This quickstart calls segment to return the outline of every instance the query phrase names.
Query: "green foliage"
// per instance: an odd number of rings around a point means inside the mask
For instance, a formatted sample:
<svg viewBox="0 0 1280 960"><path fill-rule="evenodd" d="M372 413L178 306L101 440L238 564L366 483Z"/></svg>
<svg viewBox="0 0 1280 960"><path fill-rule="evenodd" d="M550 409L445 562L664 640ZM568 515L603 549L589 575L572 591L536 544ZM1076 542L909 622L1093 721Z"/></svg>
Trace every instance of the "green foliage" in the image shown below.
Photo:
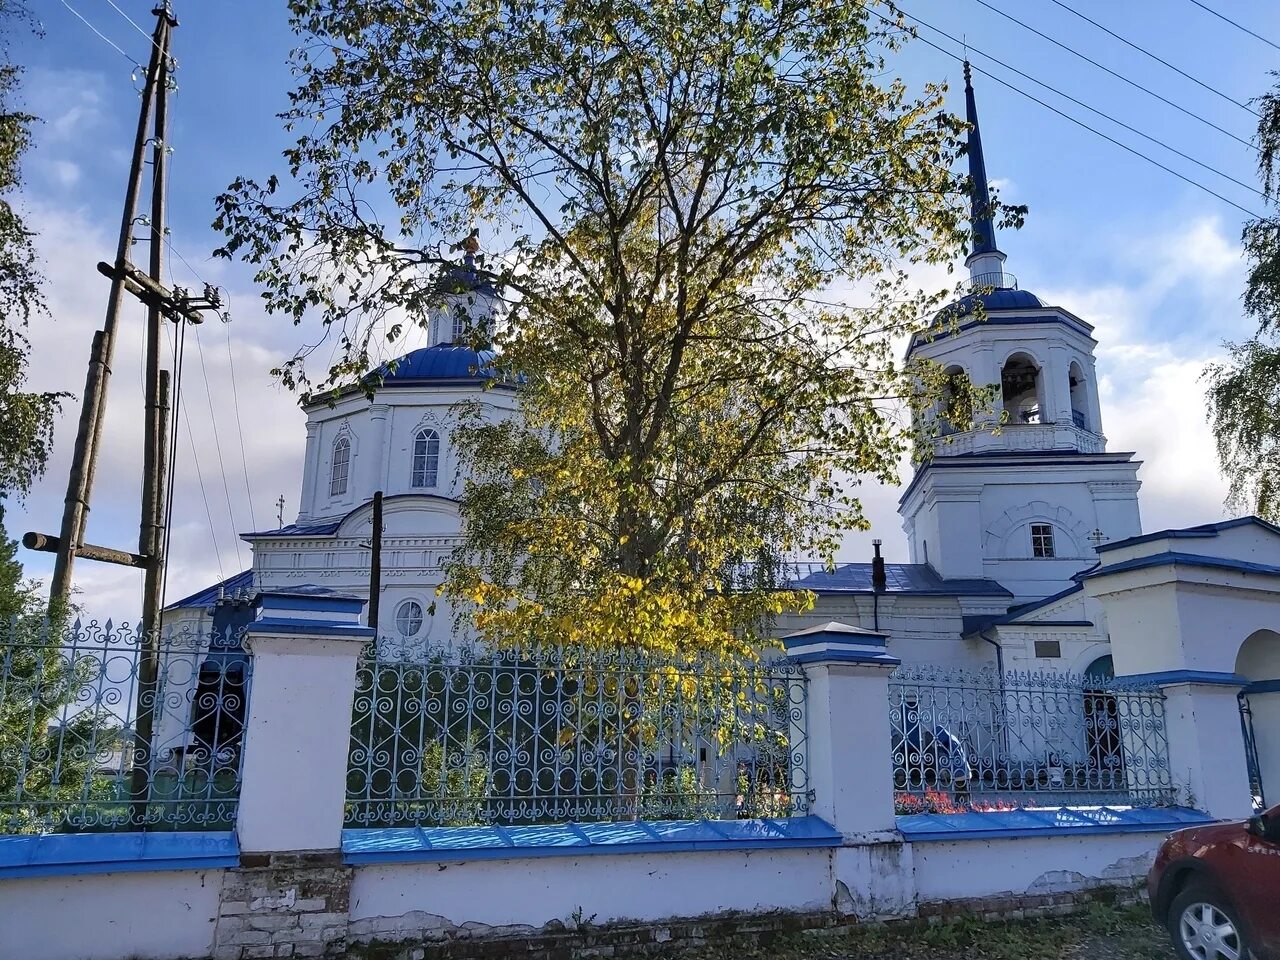
<svg viewBox="0 0 1280 960"><path fill-rule="evenodd" d="M917 95L883 78L903 32L876 27L860 5L837 0L692 4L671 0L522 0L464 3L391 0L293 0L297 76L288 123L303 132L286 155L292 184L238 178L218 200L217 226L228 238L221 253L255 262L268 309L298 322L315 314L337 341L336 360L313 383L305 349L277 372L287 386L325 391L361 375L386 340L393 344L458 286L446 244L486 221L502 236L480 274L505 289L507 317L491 335L508 371L518 371L521 418L490 426L463 412L454 435L470 477L461 505L468 541L450 570L446 591L487 640L499 644L559 643L679 650L743 650L760 641L772 616L810 604L810 595L785 590L784 556L831 556L846 530L867 526L855 488L864 476L891 482L943 380L936 369L903 367L895 357L901 338L934 316L943 296L916 292L911 267L952 263L968 239L965 182L950 172L965 125L942 110L943 88L929 84ZM837 291L853 284L865 291L866 306L850 307Z"/></svg>
<svg viewBox="0 0 1280 960"><path fill-rule="evenodd" d="M1208 388L1208 418L1213 427L1220 464L1230 483L1228 505L1275 521L1280 519L1280 311L1280 212L1249 222L1243 232L1244 253L1249 266L1244 300L1245 312L1259 323L1255 337L1243 342L1226 344L1228 359L1208 366L1204 375ZM1258 100L1259 175L1270 206L1275 209L1280 187L1280 82Z"/></svg>
<svg viewBox="0 0 1280 960"><path fill-rule="evenodd" d="M478 749L474 739L460 750L454 749L447 754L441 741L430 742L424 746L421 768L421 790L424 796L431 798L434 807L444 812L438 824L444 826L459 826L480 824L486 822L486 802L489 796L492 777L488 757Z"/></svg>
<svg viewBox="0 0 1280 960"><path fill-rule="evenodd" d="M22 569L15 557L17 545L0 528L0 834L41 832L66 828L84 804L113 799L111 778L95 776L95 764L119 747L119 734L95 708L85 709L81 694L94 686L101 663L97 659L68 657L60 646L61 626L51 627L35 584L22 580Z"/></svg>
<svg viewBox="0 0 1280 960"><path fill-rule="evenodd" d="M693 819L721 819L723 814L717 790L702 783L698 770L692 766L681 766L661 771L644 785L641 791L637 808L637 818L645 820Z"/></svg>
<svg viewBox="0 0 1280 960"><path fill-rule="evenodd" d="M10 196L21 188L21 161L31 142L31 125L35 118L16 108L22 70L7 60L7 49L0 57L0 502L8 493L25 494L46 465L51 447L53 422L65 393L25 391L30 345L25 333L32 319L47 320L33 235ZM0 0L0 32L15 19L27 19L26 8L12 0Z"/></svg>

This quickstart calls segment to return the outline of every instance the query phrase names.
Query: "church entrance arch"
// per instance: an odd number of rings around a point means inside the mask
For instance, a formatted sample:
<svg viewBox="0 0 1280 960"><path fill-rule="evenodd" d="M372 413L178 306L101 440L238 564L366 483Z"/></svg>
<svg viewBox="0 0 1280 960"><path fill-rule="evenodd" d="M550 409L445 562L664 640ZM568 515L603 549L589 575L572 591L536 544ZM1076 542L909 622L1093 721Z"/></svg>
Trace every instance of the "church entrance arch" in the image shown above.
<svg viewBox="0 0 1280 960"><path fill-rule="evenodd" d="M1255 806L1260 808L1280 798L1280 633L1264 628L1251 634L1241 646L1236 661L1236 673L1249 681L1239 695L1242 734L1244 741L1251 790Z"/></svg>

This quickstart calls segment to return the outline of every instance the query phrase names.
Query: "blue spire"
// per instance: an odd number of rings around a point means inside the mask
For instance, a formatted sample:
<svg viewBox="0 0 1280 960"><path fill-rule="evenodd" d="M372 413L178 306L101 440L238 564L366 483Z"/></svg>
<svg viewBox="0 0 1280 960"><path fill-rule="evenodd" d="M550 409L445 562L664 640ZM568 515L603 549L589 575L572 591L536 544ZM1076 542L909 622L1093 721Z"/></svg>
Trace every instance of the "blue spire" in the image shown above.
<svg viewBox="0 0 1280 960"><path fill-rule="evenodd" d="M967 143L967 151L972 184L971 201L971 222L973 238L970 258L983 254L998 253L995 238L995 232L990 209L990 195L983 154L974 93L971 81L970 64L966 59L964 69L967 120L970 126Z"/></svg>

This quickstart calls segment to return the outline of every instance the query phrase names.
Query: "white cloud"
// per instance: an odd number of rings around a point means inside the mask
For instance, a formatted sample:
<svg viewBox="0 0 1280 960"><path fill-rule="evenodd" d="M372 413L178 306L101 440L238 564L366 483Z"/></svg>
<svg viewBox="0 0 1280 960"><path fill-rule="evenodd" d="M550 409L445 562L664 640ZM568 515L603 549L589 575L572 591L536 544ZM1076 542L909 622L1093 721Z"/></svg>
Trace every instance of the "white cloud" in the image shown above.
<svg viewBox="0 0 1280 960"><path fill-rule="evenodd" d="M62 160L56 160L47 165L49 178L60 187L66 189L74 186L81 180L81 171L79 166L73 162Z"/></svg>
<svg viewBox="0 0 1280 960"><path fill-rule="evenodd" d="M168 598L175 599L249 566L250 550L235 534L275 523L275 499L282 493L295 511L305 430L295 398L273 384L267 371L282 359L294 333L288 326L264 316L250 291L232 289L233 322L228 326L210 318L187 342L170 551ZM11 536L29 530L57 532L92 334L102 326L108 285L94 267L115 246L110 237L80 210L29 203L31 226L37 230L46 273L51 319L38 321L31 330L31 388L74 392L56 425L54 453L46 475L25 504L9 504L6 520ZM126 550L136 545L141 486L143 309L130 301L121 313L105 427L88 528L89 541ZM100 618L133 619L140 608L141 573L79 560L74 576L86 609ZM247 494L227 345L230 335L252 501ZM28 575L46 577L53 557L22 551ZM213 280L219 270L193 261L194 266ZM221 448L221 464L213 426L215 419ZM192 440L200 462L197 473Z"/></svg>

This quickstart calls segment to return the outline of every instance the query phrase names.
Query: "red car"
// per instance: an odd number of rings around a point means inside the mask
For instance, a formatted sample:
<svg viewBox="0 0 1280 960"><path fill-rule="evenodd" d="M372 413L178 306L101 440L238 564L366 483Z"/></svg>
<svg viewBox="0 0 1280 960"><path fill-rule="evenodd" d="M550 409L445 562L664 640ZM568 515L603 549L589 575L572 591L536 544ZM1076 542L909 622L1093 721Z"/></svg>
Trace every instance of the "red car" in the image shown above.
<svg viewBox="0 0 1280 960"><path fill-rule="evenodd" d="M1280 960L1280 805L1245 821L1214 824L1177 831L1164 840L1147 878L1152 915L1170 931L1177 955L1185 960Z"/></svg>

